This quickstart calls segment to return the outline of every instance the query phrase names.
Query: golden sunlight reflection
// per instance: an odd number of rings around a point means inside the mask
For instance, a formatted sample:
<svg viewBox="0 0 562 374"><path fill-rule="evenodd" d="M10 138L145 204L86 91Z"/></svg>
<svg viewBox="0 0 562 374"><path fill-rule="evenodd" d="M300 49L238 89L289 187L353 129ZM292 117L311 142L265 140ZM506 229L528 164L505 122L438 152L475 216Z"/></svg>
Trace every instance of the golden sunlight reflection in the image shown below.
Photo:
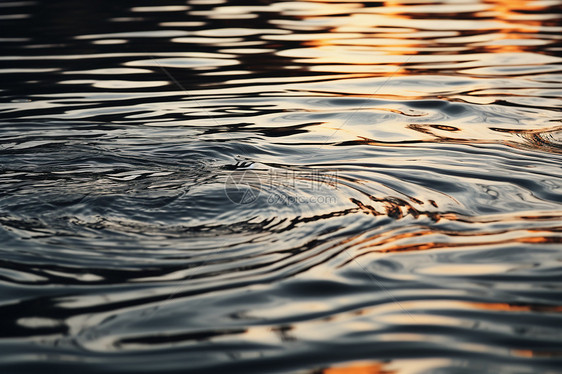
<svg viewBox="0 0 562 374"><path fill-rule="evenodd" d="M528 358L553 358L557 358L562 357L562 350L555 351L545 350L529 350L513 349L515 350L511 350L512 355Z"/></svg>
<svg viewBox="0 0 562 374"><path fill-rule="evenodd" d="M495 311L508 312L529 312L533 311L540 312L555 312L557 313L562 312L562 306L538 305L515 304L501 303L469 303L469 305L473 307L478 309Z"/></svg>
<svg viewBox="0 0 562 374"><path fill-rule="evenodd" d="M485 2L491 6L490 10L478 15L484 17L492 17L500 22L504 25L494 39L481 43L481 46L488 51L498 53L512 53L525 51L530 46L538 45L548 43L549 41L538 39L536 34L544 21L531 18L532 12L546 8L549 2L544 2L525 0L485 0Z"/></svg>
<svg viewBox="0 0 562 374"><path fill-rule="evenodd" d="M450 362L446 359L419 359L406 359L394 360L387 362L361 361L356 361L345 363L335 364L330 367L323 370L319 373L326 374L416 374L430 372L445 366Z"/></svg>
<svg viewBox="0 0 562 374"><path fill-rule="evenodd" d="M346 366L336 366L322 370L322 374L393 374L398 372L394 370L389 370L384 367L387 365L380 363L356 363Z"/></svg>
<svg viewBox="0 0 562 374"><path fill-rule="evenodd" d="M546 20L533 16L533 12L551 6L552 2L489 0L473 3L441 4L414 4L410 1L385 0L384 6L372 7L346 3L326 3L315 2L309 13L305 5L296 10L286 9L284 13L294 15L298 20L278 20L279 27L293 29L293 34L286 36L265 36L266 39L301 40L300 48L279 51L279 55L296 58L298 62L309 64L308 69L312 71L338 73L364 73L376 76L398 76L418 73L423 68L437 69L444 68L443 60L446 55L453 67L483 67L493 64L488 53L523 53L536 46L552 43L552 37L537 34ZM525 61L522 55L518 63L533 64L531 60ZM472 56L460 53L472 49ZM423 66L412 66L413 63L423 63ZM302 30L317 30L313 34Z"/></svg>

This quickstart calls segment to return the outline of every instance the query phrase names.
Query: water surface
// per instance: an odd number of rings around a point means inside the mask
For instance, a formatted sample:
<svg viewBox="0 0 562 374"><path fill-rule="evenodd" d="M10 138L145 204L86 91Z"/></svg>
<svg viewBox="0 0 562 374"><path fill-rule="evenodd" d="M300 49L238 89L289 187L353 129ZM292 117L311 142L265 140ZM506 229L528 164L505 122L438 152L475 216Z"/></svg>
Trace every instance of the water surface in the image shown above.
<svg viewBox="0 0 562 374"><path fill-rule="evenodd" d="M58 0L1 2L0 109L0 366L1 372L207 373L521 373L556 372L562 366L562 301L561 276L562 180L561 47L561 1L470 0L237 2L215 0L74 2Z"/></svg>

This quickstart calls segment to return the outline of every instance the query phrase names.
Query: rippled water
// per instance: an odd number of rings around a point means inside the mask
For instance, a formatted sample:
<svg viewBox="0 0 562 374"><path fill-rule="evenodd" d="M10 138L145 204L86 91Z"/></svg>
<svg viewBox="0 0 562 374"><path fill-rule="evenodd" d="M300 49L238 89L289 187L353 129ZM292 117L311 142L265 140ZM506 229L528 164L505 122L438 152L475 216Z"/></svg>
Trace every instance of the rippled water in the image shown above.
<svg viewBox="0 0 562 374"><path fill-rule="evenodd" d="M219 0L74 2L60 0L0 2L0 79L0 372L160 372L258 373L271 372L326 373L555 373L562 365L562 212L561 15L562 1L495 0L348 2L344 1L228 2Z"/></svg>

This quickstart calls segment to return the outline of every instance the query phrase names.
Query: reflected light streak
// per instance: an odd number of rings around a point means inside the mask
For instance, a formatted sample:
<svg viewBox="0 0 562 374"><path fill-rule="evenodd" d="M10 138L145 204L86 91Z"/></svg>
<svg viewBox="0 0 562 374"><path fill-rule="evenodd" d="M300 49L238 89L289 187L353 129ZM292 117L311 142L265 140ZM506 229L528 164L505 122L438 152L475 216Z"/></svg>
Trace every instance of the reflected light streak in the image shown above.
<svg viewBox="0 0 562 374"><path fill-rule="evenodd" d="M372 363L368 364L354 364L347 366L337 366L330 368L324 369L321 374L393 374L398 372L394 370L388 370L383 367L387 365L379 363Z"/></svg>

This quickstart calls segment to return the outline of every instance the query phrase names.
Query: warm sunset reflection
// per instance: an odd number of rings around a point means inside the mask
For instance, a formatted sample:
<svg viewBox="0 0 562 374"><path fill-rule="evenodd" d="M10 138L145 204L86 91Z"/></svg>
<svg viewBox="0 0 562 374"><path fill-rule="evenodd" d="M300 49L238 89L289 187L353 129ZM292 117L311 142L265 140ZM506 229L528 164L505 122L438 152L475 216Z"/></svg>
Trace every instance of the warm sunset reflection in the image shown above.
<svg viewBox="0 0 562 374"><path fill-rule="evenodd" d="M512 350L513 355L528 358L558 358L562 357L562 350L557 351L543 350L545 351L537 350L522 350L518 349L516 350Z"/></svg>
<svg viewBox="0 0 562 374"><path fill-rule="evenodd" d="M511 239L507 239L492 241L466 242L461 243L449 242L428 242L420 244L408 244L400 245L394 244L385 248L383 244L388 244L393 243L397 240L409 237L413 237L424 236L423 232L413 234L404 234L391 237L378 242L371 243L367 247L378 248L374 252L386 253L399 252L422 251L441 249L445 248L452 249L464 247L481 247L505 244L517 242L522 243L535 243L533 244L548 243L553 244L562 243L562 239L558 237L527 237ZM431 231L427 231L424 235L435 235L435 233ZM485 235L487 234L481 233L479 235Z"/></svg>
<svg viewBox="0 0 562 374"><path fill-rule="evenodd" d="M522 232L517 235L503 230L486 232L463 233L451 231L440 231L433 229L425 229L421 227L416 230L404 233L397 233L387 232L356 241L353 245L360 250L355 259L372 253L393 253L423 251L443 249L477 248L515 243L553 244L562 243L562 238L552 235L545 235L548 230L524 230L534 236L527 236ZM452 215L445 215L441 217L424 212L416 212L416 214L428 214L431 218L437 220L442 219L463 221L463 218ZM389 215L391 211L384 213L378 213L371 206L355 201L359 208L375 215ZM433 241L432 238L447 236L448 240ZM479 269L473 268L468 272L474 274ZM410 243L415 238L416 244ZM486 236L489 240L481 240Z"/></svg>
<svg viewBox="0 0 562 374"><path fill-rule="evenodd" d="M509 53L514 54L532 50L539 45L548 44L549 40L538 40L536 36L545 21L538 17L533 17L533 13L547 8L549 4L523 0L513 2L505 0L490 0L475 4L442 4L448 11L442 14L440 8L430 4L413 5L408 1L393 1L386 1L383 7L350 8L350 4L329 4L313 3L321 8L326 7L326 14L297 13L302 25L313 24L318 21L322 24L330 17L335 17L331 26L321 33L307 34L301 45L306 48L295 54L312 59L316 64L309 69L316 71L347 73L366 73L377 76L396 76L409 75L417 72L410 66L421 61L430 68L432 60L437 64L446 55L453 56L467 50L465 43L473 43L477 52ZM458 56L458 67L462 66L463 58ZM482 30L475 35L474 28ZM458 31L444 31L451 28ZM298 33L290 38L298 37Z"/></svg>
<svg viewBox="0 0 562 374"><path fill-rule="evenodd" d="M485 3L491 6L489 11L483 12L482 16L492 17L506 26L500 29L501 33L497 39L483 44L483 48L495 53L511 53L522 52L541 42L536 39L536 33L540 31L543 22L540 20L534 20L531 15L536 12L547 7L540 2L528 0L484 0Z"/></svg>
<svg viewBox="0 0 562 374"><path fill-rule="evenodd" d="M470 303L470 305L476 308L497 311L520 312L528 312L532 311L543 312L556 312L554 313L562 312L562 306L537 305L533 305L498 303Z"/></svg>
<svg viewBox="0 0 562 374"><path fill-rule="evenodd" d="M386 365L379 363L373 363L371 364L355 364L347 366L337 366L325 369L322 372L322 374L394 374L398 372L394 370L385 369Z"/></svg>
<svg viewBox="0 0 562 374"><path fill-rule="evenodd" d="M518 29L518 31L529 32L537 31L537 29L533 27L524 28L524 26L540 26L541 22L537 20L533 20L531 15L535 12L546 9L548 5L555 5L553 3L530 0L483 0L483 3L490 5L492 7L484 13L487 16L492 16L497 19L504 22L509 23L513 21L523 26Z"/></svg>

